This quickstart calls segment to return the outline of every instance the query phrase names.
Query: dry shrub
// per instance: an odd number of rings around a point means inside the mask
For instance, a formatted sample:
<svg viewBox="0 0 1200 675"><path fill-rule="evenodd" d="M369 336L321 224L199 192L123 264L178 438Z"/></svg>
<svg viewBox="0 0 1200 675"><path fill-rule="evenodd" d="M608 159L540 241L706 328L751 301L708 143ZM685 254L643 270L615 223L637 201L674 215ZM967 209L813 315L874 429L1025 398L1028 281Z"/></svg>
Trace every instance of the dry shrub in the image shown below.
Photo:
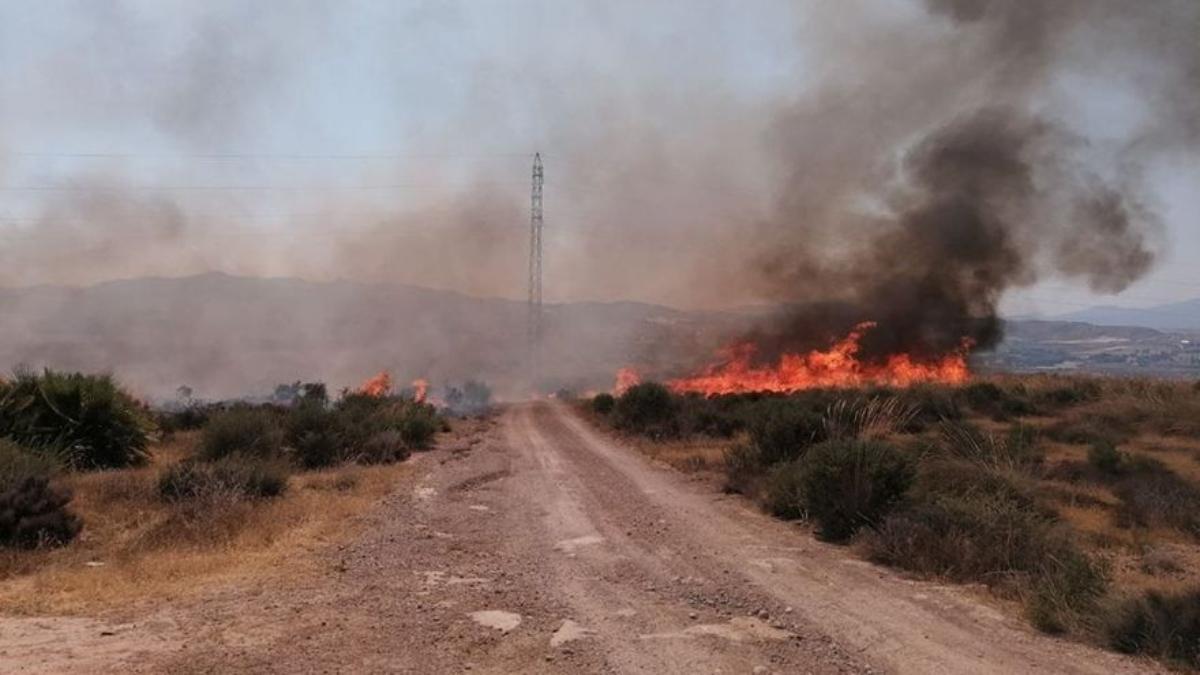
<svg viewBox="0 0 1200 675"><path fill-rule="evenodd" d="M1141 596L1128 599L1111 607L1105 616L1104 635L1110 647L1118 651L1131 654L1144 654L1188 668L1200 668L1200 589L1192 589L1176 593L1148 592Z"/></svg>
<svg viewBox="0 0 1200 675"><path fill-rule="evenodd" d="M916 407L897 398L873 397L865 400L845 398L839 400L828 407L823 418L824 438L831 440L864 439L883 439L909 428L918 411Z"/></svg>
<svg viewBox="0 0 1200 675"><path fill-rule="evenodd" d="M70 492L51 486L48 478L31 476L0 494L0 546L27 548L62 545L74 539L82 527L82 523L66 508L71 499Z"/></svg>
<svg viewBox="0 0 1200 675"><path fill-rule="evenodd" d="M282 455L284 432L277 411L264 407L238 406L214 415L203 430L198 455L201 459L212 461L235 455L264 459L277 458Z"/></svg>
<svg viewBox="0 0 1200 675"><path fill-rule="evenodd" d="M949 455L988 469L1019 472L1032 470L1043 462L1045 455L1038 438L1038 432L1031 427L1019 424L1011 426L1006 434L985 432L970 424L962 422L952 422L941 425L942 449Z"/></svg>
<svg viewBox="0 0 1200 675"><path fill-rule="evenodd" d="M321 491L344 492L352 490L359 485L362 479L362 469L352 466L327 473L322 473L308 476L305 481L304 488Z"/></svg>
<svg viewBox="0 0 1200 675"><path fill-rule="evenodd" d="M1181 563L1180 558L1171 551L1163 548L1156 548L1149 551L1142 556L1140 567L1141 571L1152 576L1173 576L1184 572L1184 567Z"/></svg>
<svg viewBox="0 0 1200 675"><path fill-rule="evenodd" d="M67 507L71 499L70 492L50 483L58 464L43 454L32 452L8 440L0 438L0 547L32 548L65 544L75 538L83 524Z"/></svg>
<svg viewBox="0 0 1200 675"><path fill-rule="evenodd" d="M130 503L145 503L157 498L157 490L153 477L148 468L140 471L120 470L111 470L95 474L90 482L93 484L92 497L99 504L110 504L119 502Z"/></svg>
<svg viewBox="0 0 1200 675"><path fill-rule="evenodd" d="M1009 387L1002 387L997 383L989 381L977 381L969 384L962 389L962 396L968 406L974 411L998 421L1005 421L1015 417L1032 415L1038 412L1036 406L1030 401L1024 386L1020 384Z"/></svg>
<svg viewBox="0 0 1200 675"><path fill-rule="evenodd" d="M805 469L800 461L781 463L772 468L766 478L763 499L763 504L767 511L776 517L787 520L800 519L808 516L805 488Z"/></svg>
<svg viewBox="0 0 1200 675"><path fill-rule="evenodd" d="M1119 523L1126 526L1164 526L1174 528L1196 537L1200 537L1200 489L1176 474L1160 462L1150 458L1141 457L1127 463L1127 467L1115 484L1114 492L1122 501L1117 513Z"/></svg>
<svg viewBox="0 0 1200 675"><path fill-rule="evenodd" d="M256 507L233 490L223 490L210 489L192 498L170 502L165 516L137 535L126 550L127 555L142 550L160 550L176 548L218 548L228 545L238 537Z"/></svg>
<svg viewBox="0 0 1200 675"><path fill-rule="evenodd" d="M1039 628L1051 632L1081 628L1108 585L1106 567L1082 553L1067 526L1059 521L1056 513L1039 499L1037 485L1030 472L1038 466L1041 456L1023 430L1006 436L986 435L958 424L943 434L943 451L927 456L922 462L915 487L907 503L862 539L865 552L872 560L937 578L984 583L1007 596L1024 598L1029 619Z"/></svg>
<svg viewBox="0 0 1200 675"><path fill-rule="evenodd" d="M367 438L358 448L353 460L361 464L381 464L402 461L410 456L410 436L406 437L403 432L395 430L385 430L376 433Z"/></svg>
<svg viewBox="0 0 1200 675"><path fill-rule="evenodd" d="M944 422L963 419L964 413L959 390L952 387L929 384L921 384L897 391L895 395L903 404L912 408L914 413L903 430L912 433L919 433L934 425Z"/></svg>
<svg viewBox="0 0 1200 675"><path fill-rule="evenodd" d="M238 500L277 497L286 490L288 476L287 467L278 462L233 456L210 462L184 461L168 467L159 477L158 487L160 496L169 503L192 500L221 502L228 500Z"/></svg>
<svg viewBox="0 0 1200 675"><path fill-rule="evenodd" d="M731 447L724 455L723 462L726 480L724 489L729 492L747 495L754 495L764 474L764 464L760 452L756 446L744 443L740 443Z"/></svg>

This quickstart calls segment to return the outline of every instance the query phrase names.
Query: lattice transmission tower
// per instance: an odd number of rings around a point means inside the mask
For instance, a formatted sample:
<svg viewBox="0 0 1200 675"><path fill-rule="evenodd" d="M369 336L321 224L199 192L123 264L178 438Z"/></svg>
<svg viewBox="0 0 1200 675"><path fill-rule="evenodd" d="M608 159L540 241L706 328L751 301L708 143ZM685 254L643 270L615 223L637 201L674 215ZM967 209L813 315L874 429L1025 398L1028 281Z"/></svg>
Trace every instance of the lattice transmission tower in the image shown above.
<svg viewBox="0 0 1200 675"><path fill-rule="evenodd" d="M543 210L543 194L544 172L540 153L536 153L533 162L532 177L528 295L528 344L535 377L540 363L540 347L543 315L542 298L543 228L544 223Z"/></svg>

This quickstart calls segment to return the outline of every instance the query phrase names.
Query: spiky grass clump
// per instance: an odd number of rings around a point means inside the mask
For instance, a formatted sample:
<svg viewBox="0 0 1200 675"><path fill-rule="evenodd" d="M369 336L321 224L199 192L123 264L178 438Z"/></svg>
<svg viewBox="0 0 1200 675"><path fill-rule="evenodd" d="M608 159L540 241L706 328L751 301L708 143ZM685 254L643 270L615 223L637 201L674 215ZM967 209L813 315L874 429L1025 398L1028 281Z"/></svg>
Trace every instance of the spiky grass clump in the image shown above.
<svg viewBox="0 0 1200 675"><path fill-rule="evenodd" d="M0 381L0 437L7 437L28 448L54 455L72 467L84 469L113 468L143 464L148 458L147 448L154 425L145 407L117 385L111 376L68 373L45 370L41 375L19 371L11 381Z"/></svg>

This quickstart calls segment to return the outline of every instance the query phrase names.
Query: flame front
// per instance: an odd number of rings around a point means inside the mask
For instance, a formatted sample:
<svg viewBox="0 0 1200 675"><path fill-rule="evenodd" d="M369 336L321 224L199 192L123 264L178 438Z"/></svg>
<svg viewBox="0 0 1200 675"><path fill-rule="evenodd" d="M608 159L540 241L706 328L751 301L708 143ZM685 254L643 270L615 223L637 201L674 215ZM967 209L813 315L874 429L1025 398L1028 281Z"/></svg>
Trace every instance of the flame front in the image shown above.
<svg viewBox="0 0 1200 675"><path fill-rule="evenodd" d="M624 367L618 370L612 392L613 396L619 396L625 393L627 390L641 382L641 377L637 370L631 367Z"/></svg>
<svg viewBox="0 0 1200 675"><path fill-rule="evenodd" d="M359 393L375 397L380 397L387 396L390 392L392 388L392 383L390 373L386 370L384 370L365 381L358 389Z"/></svg>
<svg viewBox="0 0 1200 675"><path fill-rule="evenodd" d="M414 401L418 403L425 403L429 385L428 381L422 378L414 379L411 384L414 394Z"/></svg>
<svg viewBox="0 0 1200 675"><path fill-rule="evenodd" d="M958 350L933 360L916 360L907 354L894 354L877 363L865 362L858 359L861 338L877 324L865 322L858 325L846 336L824 351L814 350L804 354L794 353L785 354L774 365L756 365L752 362L757 348L751 343L739 343L721 350L722 360L695 376L668 381L668 386L677 393L695 392L709 396L761 391L770 392L789 392L812 388L881 385L904 387L926 382L953 384L965 382L970 377L966 358L971 345L966 339Z"/></svg>

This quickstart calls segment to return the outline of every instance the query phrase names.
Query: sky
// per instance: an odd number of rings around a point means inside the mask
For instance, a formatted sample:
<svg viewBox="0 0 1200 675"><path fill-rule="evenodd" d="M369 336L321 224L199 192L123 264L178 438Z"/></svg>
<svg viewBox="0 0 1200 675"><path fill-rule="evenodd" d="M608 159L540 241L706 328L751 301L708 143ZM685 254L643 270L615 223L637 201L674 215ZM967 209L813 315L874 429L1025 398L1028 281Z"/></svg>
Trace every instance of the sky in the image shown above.
<svg viewBox="0 0 1200 675"><path fill-rule="evenodd" d="M778 153L781 117L844 69L899 32L952 58L954 45L917 0L849 0L839 9L821 1L441 0L255 2L158 0L0 0L0 285L91 284L115 278L222 271L239 274L409 283L517 299L524 296L530 155L543 152L546 166L546 295L549 300L638 300L687 307L729 306L780 300L744 271L760 264L759 223L776 220L787 183ZM1200 159L1187 147L1156 153L1142 167L1140 196L1160 224L1147 229L1157 261L1148 273L1114 295L1097 293L1069 277L1043 273L1033 285L1006 290L1000 307L1009 314L1060 314L1095 304L1141 306L1199 297ZM1088 69L1067 58L1029 105L1070 123L1088 149L1080 155L1104 174L1104 153L1144 120L1152 106L1128 81L1158 71ZM818 173L840 159L817 152L803 157L803 170ZM856 94L885 121L888 99L863 89ZM887 64L901 81L918 61Z"/></svg>

